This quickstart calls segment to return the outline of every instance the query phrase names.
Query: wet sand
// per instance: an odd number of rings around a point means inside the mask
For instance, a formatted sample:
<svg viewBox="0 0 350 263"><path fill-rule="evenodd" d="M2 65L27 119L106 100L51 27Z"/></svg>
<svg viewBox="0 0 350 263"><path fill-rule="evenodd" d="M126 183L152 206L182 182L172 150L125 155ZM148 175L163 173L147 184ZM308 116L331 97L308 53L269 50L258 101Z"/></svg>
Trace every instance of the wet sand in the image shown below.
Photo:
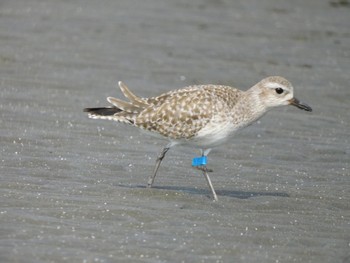
<svg viewBox="0 0 350 263"><path fill-rule="evenodd" d="M271 0L227 1L196 0L192 1L106 1L76 0L72 1L7 0L0 2L0 131L1 145L0 172L1 185L0 234L0 262L346 262L350 262L350 175L349 171L350 149L349 137L350 123L349 107L350 91L350 9L345 1L275 1ZM220 202L212 202L205 180L191 165L191 159L198 154L198 149L178 146L169 152L160 169L153 189L145 188L148 176L152 171L156 156L166 142L152 138L128 126L111 122L90 120L82 111L83 107L106 106L106 96L122 96L116 85L121 79L138 95L146 97L193 84L224 84L246 89L267 75L282 75L294 84L298 98L308 103L315 110L310 114L289 106L273 111L237 136L228 144L212 151L209 157L209 165L214 171L211 177Z"/></svg>

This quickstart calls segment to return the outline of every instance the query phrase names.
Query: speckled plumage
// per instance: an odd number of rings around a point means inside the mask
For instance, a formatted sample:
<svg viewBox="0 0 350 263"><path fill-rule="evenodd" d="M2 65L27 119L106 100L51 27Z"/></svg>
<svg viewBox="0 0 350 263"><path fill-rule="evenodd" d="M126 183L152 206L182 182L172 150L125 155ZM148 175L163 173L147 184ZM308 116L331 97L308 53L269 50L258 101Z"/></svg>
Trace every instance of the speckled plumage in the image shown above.
<svg viewBox="0 0 350 263"><path fill-rule="evenodd" d="M171 140L188 141L194 139L202 129L212 121L219 123L231 120L239 127L241 120L238 114L236 117L233 111L237 103L244 93L237 89L228 86L212 85L199 85L197 86L190 86L182 89L171 91L156 97L146 98L138 98L139 104L135 104L135 100L131 99L129 103L109 96L108 101L115 106L109 110L116 110L115 114L106 116L90 111L88 117L98 119L106 119L128 123L145 130L157 133ZM126 87L121 81L120 86L124 88L122 90L125 94Z"/></svg>
<svg viewBox="0 0 350 263"><path fill-rule="evenodd" d="M154 173L149 179L149 186L151 186L161 161L170 147L182 143L195 145L204 150L203 154L209 154L210 148L224 143L238 130L243 128L258 119L271 108L290 104L311 112L310 107L294 98L292 84L280 76L272 76L264 79L246 91L242 91L232 87L217 85L197 85L171 91L156 97L146 98L141 98L133 94L123 83L119 82L120 89L129 101L125 101L112 97L106 98L114 107L92 108L85 109L90 118L112 120L129 124L167 139L171 142L165 147L158 158ZM214 190L211 186L214 197L216 197Z"/></svg>

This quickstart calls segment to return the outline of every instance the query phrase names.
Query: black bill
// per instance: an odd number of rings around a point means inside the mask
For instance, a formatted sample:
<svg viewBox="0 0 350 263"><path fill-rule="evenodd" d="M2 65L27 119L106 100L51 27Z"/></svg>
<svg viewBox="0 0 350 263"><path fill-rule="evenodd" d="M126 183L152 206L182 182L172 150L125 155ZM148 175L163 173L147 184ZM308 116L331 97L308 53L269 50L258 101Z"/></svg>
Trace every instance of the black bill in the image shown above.
<svg viewBox="0 0 350 263"><path fill-rule="evenodd" d="M295 98L293 98L289 100L290 105L292 105L298 107L300 109L311 112L312 110L312 108L306 104L301 102L297 99Z"/></svg>

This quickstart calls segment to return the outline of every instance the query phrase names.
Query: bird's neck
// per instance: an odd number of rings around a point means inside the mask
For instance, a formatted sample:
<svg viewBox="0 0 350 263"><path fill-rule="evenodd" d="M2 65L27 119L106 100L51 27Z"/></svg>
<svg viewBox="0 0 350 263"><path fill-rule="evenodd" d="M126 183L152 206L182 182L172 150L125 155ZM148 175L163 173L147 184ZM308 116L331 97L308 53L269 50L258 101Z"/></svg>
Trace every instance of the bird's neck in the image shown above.
<svg viewBox="0 0 350 263"><path fill-rule="evenodd" d="M251 90L248 90L242 94L242 99L238 102L236 106L242 113L243 114L238 117L233 116L235 122L243 124L242 125L242 126L246 126L262 117L267 111L268 109L261 101L259 95L259 93L255 90L249 89ZM239 118L240 120L237 119Z"/></svg>

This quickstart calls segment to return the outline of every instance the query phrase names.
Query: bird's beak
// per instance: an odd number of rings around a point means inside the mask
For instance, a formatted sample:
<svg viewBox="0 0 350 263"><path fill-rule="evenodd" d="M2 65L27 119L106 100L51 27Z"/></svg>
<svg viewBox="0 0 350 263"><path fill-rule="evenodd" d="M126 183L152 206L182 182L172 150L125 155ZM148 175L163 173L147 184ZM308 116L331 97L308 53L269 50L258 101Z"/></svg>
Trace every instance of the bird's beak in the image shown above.
<svg viewBox="0 0 350 263"><path fill-rule="evenodd" d="M289 104L297 107L300 109L311 112L312 110L312 108L306 104L301 102L297 99L295 98L293 98L289 100Z"/></svg>

